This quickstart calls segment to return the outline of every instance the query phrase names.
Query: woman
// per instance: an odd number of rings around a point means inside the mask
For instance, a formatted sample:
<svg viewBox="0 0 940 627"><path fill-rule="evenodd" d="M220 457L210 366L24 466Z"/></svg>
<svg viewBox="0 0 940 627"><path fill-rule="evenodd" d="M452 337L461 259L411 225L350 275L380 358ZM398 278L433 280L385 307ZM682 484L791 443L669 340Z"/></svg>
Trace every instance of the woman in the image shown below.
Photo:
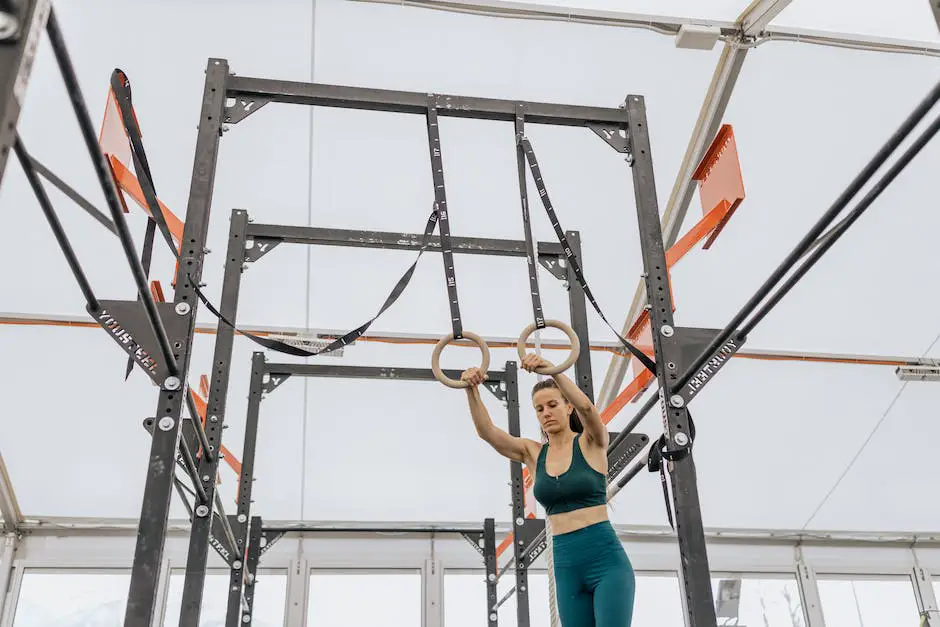
<svg viewBox="0 0 940 627"><path fill-rule="evenodd" d="M632 566L608 518L606 491L608 433L599 413L589 398L566 376L559 374L538 383L533 387L532 402L547 444L512 436L494 425L480 397L478 386L487 378L479 368L470 368L460 378L470 385L466 388L472 418L478 435L504 457L524 463L535 480L534 497L545 509L552 528L555 587L559 616L563 627L629 627L632 619L635 587L635 578ZM537 355L529 354L522 360L521 367L530 372L552 364Z"/></svg>

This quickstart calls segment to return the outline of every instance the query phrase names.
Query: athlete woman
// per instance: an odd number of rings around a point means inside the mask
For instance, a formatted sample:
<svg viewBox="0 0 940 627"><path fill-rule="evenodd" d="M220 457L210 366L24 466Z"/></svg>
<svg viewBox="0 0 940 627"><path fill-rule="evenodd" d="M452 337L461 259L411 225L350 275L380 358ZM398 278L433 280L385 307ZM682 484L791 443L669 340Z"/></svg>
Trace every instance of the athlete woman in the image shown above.
<svg viewBox="0 0 940 627"><path fill-rule="evenodd" d="M472 418L478 435L504 457L524 463L535 480L534 497L544 508L552 527L555 586L559 615L563 627L629 627L632 619L635 590L635 577L632 565L609 520L607 509L607 451L609 435L599 413L589 398L565 375L557 374L538 383L533 387L532 402L547 444L512 436L494 425L480 397L478 387L487 377L478 367L462 372L461 379L469 384L466 389ZM522 368L530 372L553 364L536 355L528 353L521 362Z"/></svg>

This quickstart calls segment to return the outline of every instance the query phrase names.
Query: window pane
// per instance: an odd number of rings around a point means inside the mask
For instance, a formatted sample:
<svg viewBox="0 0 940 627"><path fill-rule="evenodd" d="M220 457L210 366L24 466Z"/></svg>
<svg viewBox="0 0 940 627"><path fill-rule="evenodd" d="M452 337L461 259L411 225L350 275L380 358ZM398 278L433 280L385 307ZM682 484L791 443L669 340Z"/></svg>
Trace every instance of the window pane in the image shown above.
<svg viewBox="0 0 940 627"><path fill-rule="evenodd" d="M262 571L258 576L255 586L254 609L252 620L253 627L280 627L284 624L287 583L287 575L278 572L272 573ZM211 572L206 575L200 619L200 626L205 627L213 627L224 625L228 606L228 584L231 576L226 572ZM184 572L173 572L168 583L167 600L164 627L176 627L179 623L185 574Z"/></svg>
<svg viewBox="0 0 940 627"><path fill-rule="evenodd" d="M668 576L646 575L637 575L634 624L654 624L658 627L684 627L677 579L675 575ZM477 627L486 621L486 588L483 570L476 573L444 573L444 627ZM529 577L529 612L531 625L550 625L550 611L548 599L548 575L544 572L530 572ZM498 615L500 627L513 627L517 626L515 594L500 607ZM496 599L501 599L514 585L514 576L510 570L500 580Z"/></svg>
<svg viewBox="0 0 940 627"><path fill-rule="evenodd" d="M718 624L743 625L759 625L763 627L805 627L805 619L798 587L795 576L743 576L737 575L724 578L713 578L712 583Z"/></svg>
<svg viewBox="0 0 940 627"><path fill-rule="evenodd" d="M28 569L24 574L14 617L14 627L84 627L92 625L118 625L123 624L131 574L125 572L101 573L48 571Z"/></svg>
<svg viewBox="0 0 940 627"><path fill-rule="evenodd" d="M307 622L318 627L371 627L378 625L385 627L420 627L422 614L422 583L420 571L383 573L375 572L342 572L314 571L310 578Z"/></svg>
<svg viewBox="0 0 940 627"><path fill-rule="evenodd" d="M913 586L909 578L887 579L878 579L857 577L853 579L820 577L818 583L821 604L826 624L842 627L897 627L902 624L919 625L919 618Z"/></svg>

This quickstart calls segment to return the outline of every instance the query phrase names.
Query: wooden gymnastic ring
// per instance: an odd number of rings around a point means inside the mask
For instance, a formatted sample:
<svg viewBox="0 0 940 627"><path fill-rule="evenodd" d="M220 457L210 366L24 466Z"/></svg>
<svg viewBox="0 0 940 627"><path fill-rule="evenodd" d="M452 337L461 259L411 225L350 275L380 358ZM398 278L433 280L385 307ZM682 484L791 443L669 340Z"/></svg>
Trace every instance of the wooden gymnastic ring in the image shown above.
<svg viewBox="0 0 940 627"><path fill-rule="evenodd" d="M550 368L540 368L535 370L536 373L546 375L552 375L561 373L567 370L577 361L580 351L580 340L572 328L563 322L556 320L545 320L544 326L556 328L564 332L568 337L571 344L571 351L567 359L562 363ZM519 337L517 344L517 350L520 360L524 359L527 342L529 337L536 329L537 325L533 322L523 329Z"/></svg>
<svg viewBox="0 0 940 627"><path fill-rule="evenodd" d="M453 333L441 338L435 346L432 353L431 368L436 379L447 386L456 389L462 389L470 386L467 382L460 380L455 380L445 376L439 364L441 354L445 347L454 341L455 338ZM490 359L490 355L488 347L483 339L479 336L471 332L463 331L463 338L471 341L480 348L482 355L482 362L479 367L485 374L488 370Z"/></svg>

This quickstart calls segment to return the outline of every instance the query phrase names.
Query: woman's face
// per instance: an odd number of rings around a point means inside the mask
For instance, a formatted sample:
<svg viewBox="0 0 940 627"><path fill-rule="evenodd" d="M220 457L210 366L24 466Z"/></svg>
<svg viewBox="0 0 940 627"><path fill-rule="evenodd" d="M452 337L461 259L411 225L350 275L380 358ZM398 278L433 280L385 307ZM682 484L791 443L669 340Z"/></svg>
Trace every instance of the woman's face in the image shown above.
<svg viewBox="0 0 940 627"><path fill-rule="evenodd" d="M556 434L570 429L570 416L574 407L564 398L557 388L545 388L537 391L533 396L533 405L542 430L547 434Z"/></svg>

